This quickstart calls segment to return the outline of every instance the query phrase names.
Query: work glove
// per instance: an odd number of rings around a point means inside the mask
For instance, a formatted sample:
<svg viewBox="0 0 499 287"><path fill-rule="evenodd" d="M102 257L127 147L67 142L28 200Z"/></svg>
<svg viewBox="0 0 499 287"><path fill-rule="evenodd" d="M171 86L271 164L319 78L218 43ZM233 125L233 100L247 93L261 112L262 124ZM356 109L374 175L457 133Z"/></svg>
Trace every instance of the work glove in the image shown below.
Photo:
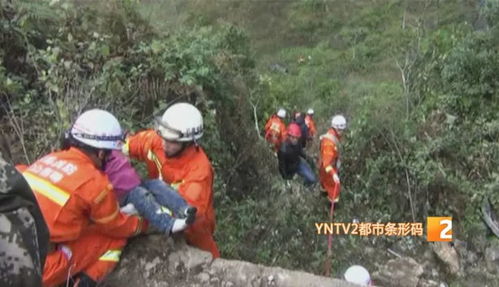
<svg viewBox="0 0 499 287"><path fill-rule="evenodd" d="M331 173L332 178L335 183L335 184L339 185L340 183L340 179L336 171L336 170L333 169L333 171Z"/></svg>

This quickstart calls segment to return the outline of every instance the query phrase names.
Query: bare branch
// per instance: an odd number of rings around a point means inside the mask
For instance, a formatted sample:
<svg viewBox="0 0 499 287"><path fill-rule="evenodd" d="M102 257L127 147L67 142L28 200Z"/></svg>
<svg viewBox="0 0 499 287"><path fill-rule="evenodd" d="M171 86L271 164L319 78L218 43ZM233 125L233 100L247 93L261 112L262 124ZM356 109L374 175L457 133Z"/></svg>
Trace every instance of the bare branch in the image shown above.
<svg viewBox="0 0 499 287"><path fill-rule="evenodd" d="M393 143L395 147L400 160L404 165L404 168L407 186L407 191L409 199L411 210L413 221L414 223L415 221L415 208L412 196L411 186L409 174L407 165L404 160L394 133L393 134L393 130L389 129Z"/></svg>
<svg viewBox="0 0 499 287"><path fill-rule="evenodd" d="M383 137L388 144L389 145L396 151L400 161L404 166L404 169L407 187L407 192L411 209L411 212L414 223L415 221L415 208L412 196L411 184L410 179L408 168L405 161L402 156L402 154L395 136L394 132L391 130L389 130L391 136L391 140L389 140L383 131L379 130L378 129L379 132Z"/></svg>
<svg viewBox="0 0 499 287"><path fill-rule="evenodd" d="M8 97L6 97L6 102L8 106L7 109L4 105L3 107L7 115L10 124L14 130L15 133L19 139L21 145L23 150L24 156L28 164L30 164L31 163L29 158L25 144L24 135L24 126L22 118L18 119L18 117L14 114L12 106Z"/></svg>
<svg viewBox="0 0 499 287"><path fill-rule="evenodd" d="M260 134L259 124L257 115L257 111L258 101L255 105L251 100L249 100L251 107L252 105L253 111L253 115L254 119L255 129L260 140L262 138Z"/></svg>

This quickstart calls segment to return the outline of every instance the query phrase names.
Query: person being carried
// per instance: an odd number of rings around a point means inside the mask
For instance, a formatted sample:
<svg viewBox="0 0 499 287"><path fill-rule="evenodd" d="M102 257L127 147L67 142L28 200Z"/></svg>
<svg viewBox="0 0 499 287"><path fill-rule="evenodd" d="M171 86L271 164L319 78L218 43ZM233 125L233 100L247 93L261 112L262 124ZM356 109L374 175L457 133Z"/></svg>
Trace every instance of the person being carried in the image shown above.
<svg viewBox="0 0 499 287"><path fill-rule="evenodd" d="M294 115L294 117L293 122L297 124L300 128L301 132L301 135L299 139L299 142L302 147L303 148L307 147L306 146L309 135L309 130L305 122L305 118L302 112L296 112Z"/></svg>
<svg viewBox="0 0 499 287"><path fill-rule="evenodd" d="M306 160L308 158L303 149L300 143L301 131L300 127L295 123L291 123L287 129L287 135L286 139L281 146L278 152L279 167L279 171L283 178L287 180L292 179L297 172L304 180L305 186L311 186L317 182L316 177Z"/></svg>
<svg viewBox="0 0 499 287"><path fill-rule="evenodd" d="M182 231L194 222L197 209L187 204L185 200L162 180L154 179L145 180L141 183L140 178L126 156L120 151L113 150L106 163L104 171L112 184L118 200L120 204L122 212L129 214L133 214L137 212L148 220L150 224L163 233L170 234Z"/></svg>
<svg viewBox="0 0 499 287"><path fill-rule="evenodd" d="M171 186L191 205L197 208L196 218L194 223L184 231L187 243L206 251L210 251L214 258L221 257L213 235L215 228L215 212L213 206L213 168L204 150L198 143L203 134L203 119L199 110L194 106L188 103L178 103L169 107L164 113L162 117L156 120L156 129L149 129L128 137L123 150L126 155L145 162L147 166L149 178L162 180Z"/></svg>

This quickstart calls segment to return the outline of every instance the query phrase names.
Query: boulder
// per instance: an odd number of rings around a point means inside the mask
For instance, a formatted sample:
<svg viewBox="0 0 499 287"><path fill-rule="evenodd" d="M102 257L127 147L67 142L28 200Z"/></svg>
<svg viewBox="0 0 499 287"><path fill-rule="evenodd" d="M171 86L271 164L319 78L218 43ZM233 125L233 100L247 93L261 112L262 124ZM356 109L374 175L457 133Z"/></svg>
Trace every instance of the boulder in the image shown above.
<svg viewBox="0 0 499 287"><path fill-rule="evenodd" d="M413 287L417 287L420 277L423 273L423 267L413 259L409 257L399 257L401 258L391 259L377 271L373 273L373 278L375 283L381 286Z"/></svg>
<svg viewBox="0 0 499 287"><path fill-rule="evenodd" d="M454 247L448 242L433 242L431 245L433 250L438 257L444 264L447 268L451 274L457 275L460 270L460 265L459 256Z"/></svg>
<svg viewBox="0 0 499 287"><path fill-rule="evenodd" d="M499 274L499 247L496 243L496 245L492 245L486 248L485 253L485 257L486 267L489 272L493 274Z"/></svg>
<svg viewBox="0 0 499 287"><path fill-rule="evenodd" d="M159 235L149 235L133 239L124 251L120 262L116 269L106 280L102 285L108 287L131 286L149 286L153 287L186 286L214 286L221 287L254 286L264 287L271 286L282 287L305 286L353 287L357 285L337 279L324 277L300 271L294 271L276 267L270 267L237 260L213 259L210 253L188 246L182 238L169 238Z"/></svg>

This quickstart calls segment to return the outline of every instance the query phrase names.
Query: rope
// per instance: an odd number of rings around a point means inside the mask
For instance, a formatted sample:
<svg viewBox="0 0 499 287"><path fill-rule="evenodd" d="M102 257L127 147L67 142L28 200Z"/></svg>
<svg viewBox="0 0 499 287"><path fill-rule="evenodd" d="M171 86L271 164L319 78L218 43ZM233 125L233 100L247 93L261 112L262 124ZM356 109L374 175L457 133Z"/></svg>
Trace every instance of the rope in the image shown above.
<svg viewBox="0 0 499 287"><path fill-rule="evenodd" d="M331 231L331 233L328 237L328 248L325 262L324 266L325 272L325 276L329 277L331 272L332 249L332 239L333 235ZM332 223L333 223L334 206L334 202L331 202L331 206L329 214L329 222Z"/></svg>
<svg viewBox="0 0 499 287"><path fill-rule="evenodd" d="M69 287L70 282L71 278L71 270L74 266L72 263L68 269L66 284L66 287Z"/></svg>

